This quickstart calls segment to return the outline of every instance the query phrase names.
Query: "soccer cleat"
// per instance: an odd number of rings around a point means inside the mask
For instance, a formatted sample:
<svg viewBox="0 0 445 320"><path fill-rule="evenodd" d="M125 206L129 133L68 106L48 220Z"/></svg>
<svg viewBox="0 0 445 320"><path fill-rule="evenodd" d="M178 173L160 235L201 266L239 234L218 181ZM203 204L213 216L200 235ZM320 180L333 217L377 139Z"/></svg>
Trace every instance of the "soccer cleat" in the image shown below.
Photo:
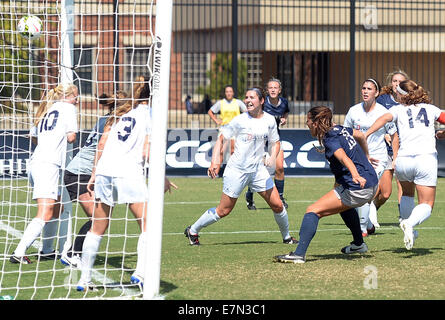
<svg viewBox="0 0 445 320"><path fill-rule="evenodd" d="M189 239L190 245L194 245L195 246L200 245L199 238L198 240L199 236L197 235L192 235L190 232L191 226L188 226L185 230L184 232L185 236Z"/></svg>
<svg viewBox="0 0 445 320"><path fill-rule="evenodd" d="M400 227L404 233L404 243L407 250L411 250L412 249L414 245L415 237L413 229L404 219L400 224Z"/></svg>
<svg viewBox="0 0 445 320"><path fill-rule="evenodd" d="M88 292L86 291L94 292L98 291L98 290L93 282L90 281L86 282L81 280L77 285L76 290L80 292Z"/></svg>
<svg viewBox="0 0 445 320"><path fill-rule="evenodd" d="M283 243L286 244L298 244L298 240L297 240L293 237L291 237L287 239L283 239Z"/></svg>
<svg viewBox="0 0 445 320"><path fill-rule="evenodd" d="M54 249L52 252L48 253L43 253L43 251L40 251L39 254L39 260L56 260L58 256L55 251Z"/></svg>
<svg viewBox="0 0 445 320"><path fill-rule="evenodd" d="M10 258L10 262L16 264L30 264L32 263L28 257L27 256L19 257L18 257L13 254Z"/></svg>
<svg viewBox="0 0 445 320"><path fill-rule="evenodd" d="M367 234L370 235L374 234L376 229L376 227L374 224L371 228L367 228Z"/></svg>
<svg viewBox="0 0 445 320"><path fill-rule="evenodd" d="M81 257L78 255L74 255L70 257L66 255L63 255L60 260L60 261L63 265L71 267L80 269L81 267Z"/></svg>
<svg viewBox="0 0 445 320"><path fill-rule="evenodd" d="M362 232L362 237L364 238L368 236L368 233L366 232Z"/></svg>
<svg viewBox="0 0 445 320"><path fill-rule="evenodd" d="M305 257L303 256L295 255L295 253L294 252L290 252L289 254L275 256L274 259L275 262L288 263L293 263L295 264L300 263L305 263Z"/></svg>
<svg viewBox="0 0 445 320"><path fill-rule="evenodd" d="M364 253L368 251L368 248L365 242L364 242L359 246L355 245L352 241L351 244L341 249L341 252L345 254L360 253Z"/></svg>
<svg viewBox="0 0 445 320"><path fill-rule="evenodd" d="M282 200L283 206L287 209L288 209L288 205L284 197L282 196L280 196L281 202Z"/></svg>
<svg viewBox="0 0 445 320"><path fill-rule="evenodd" d="M251 202L247 202L247 206L248 210L257 210L255 203L253 201Z"/></svg>
<svg viewBox="0 0 445 320"><path fill-rule="evenodd" d="M144 280L143 277L136 274L133 274L130 279L130 280L132 284L136 284L140 286L142 288L143 288L143 284Z"/></svg>

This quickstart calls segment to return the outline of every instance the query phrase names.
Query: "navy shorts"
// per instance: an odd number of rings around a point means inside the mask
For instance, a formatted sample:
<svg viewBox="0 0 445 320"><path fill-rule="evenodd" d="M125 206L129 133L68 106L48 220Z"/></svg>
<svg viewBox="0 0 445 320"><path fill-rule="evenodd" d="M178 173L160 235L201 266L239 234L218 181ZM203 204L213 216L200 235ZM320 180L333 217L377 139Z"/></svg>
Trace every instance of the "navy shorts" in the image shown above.
<svg viewBox="0 0 445 320"><path fill-rule="evenodd" d="M87 188L88 182L91 176L92 175L79 174L75 174L71 172L66 170L64 176L64 183L70 197L71 201L77 200L79 195L83 194L88 192Z"/></svg>

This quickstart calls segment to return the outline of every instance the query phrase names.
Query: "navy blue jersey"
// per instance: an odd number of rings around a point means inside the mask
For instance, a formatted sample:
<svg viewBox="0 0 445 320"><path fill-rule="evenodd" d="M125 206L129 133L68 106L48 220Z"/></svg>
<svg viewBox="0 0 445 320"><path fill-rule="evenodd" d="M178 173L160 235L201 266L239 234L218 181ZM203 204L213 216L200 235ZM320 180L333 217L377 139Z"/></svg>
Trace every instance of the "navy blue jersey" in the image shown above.
<svg viewBox="0 0 445 320"><path fill-rule="evenodd" d="M389 109L394 106L399 104L399 102L395 101L392 95L390 94L384 94L382 95L377 97L376 101L382 105L386 108ZM392 146L387 144L388 155L389 154L392 158L393 154L393 151Z"/></svg>
<svg viewBox="0 0 445 320"><path fill-rule="evenodd" d="M280 119L285 113L289 113L290 112L287 99L283 98L284 97L279 97L280 102L277 106L271 103L269 99L271 97L267 96L263 105L263 111L275 117L275 118L277 125L278 132L280 133L279 128L280 123Z"/></svg>
<svg viewBox="0 0 445 320"><path fill-rule="evenodd" d="M382 95L377 97L376 101L387 109L389 109L394 106L399 104L399 102L395 101L391 94L384 94Z"/></svg>
<svg viewBox="0 0 445 320"><path fill-rule="evenodd" d="M325 156L329 163L331 170L335 177L336 182L341 185L346 189L353 190L357 190L361 189L359 184L353 182L351 174L347 168L334 156L334 152L339 149L342 148L355 165L360 176L366 179L365 189L366 188L372 187L378 184L378 178L374 169L362 149L353 136L353 129L337 125L329 131L326 134L323 140L323 144L325 148Z"/></svg>

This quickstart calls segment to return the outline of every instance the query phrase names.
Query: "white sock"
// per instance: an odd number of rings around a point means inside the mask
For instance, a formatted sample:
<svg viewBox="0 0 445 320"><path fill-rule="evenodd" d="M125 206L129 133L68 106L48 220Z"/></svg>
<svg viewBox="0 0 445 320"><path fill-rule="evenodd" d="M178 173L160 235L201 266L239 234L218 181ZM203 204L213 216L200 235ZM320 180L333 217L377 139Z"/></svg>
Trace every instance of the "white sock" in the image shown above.
<svg viewBox="0 0 445 320"><path fill-rule="evenodd" d="M146 251L146 232L142 232L139 237L137 245L137 262L135 272L138 275L144 277L145 267Z"/></svg>
<svg viewBox="0 0 445 320"><path fill-rule="evenodd" d="M363 233L367 233L367 228L369 220L370 206L369 204L366 204L362 206L357 208L356 209L358 213L360 221L360 226Z"/></svg>
<svg viewBox="0 0 445 320"><path fill-rule="evenodd" d="M202 215L191 227L190 232L193 234L198 234L201 229L210 225L220 220L220 218L216 212L216 208L211 208L202 214Z"/></svg>
<svg viewBox="0 0 445 320"><path fill-rule="evenodd" d="M280 213L274 213L274 216L275 220L279 227L280 231L282 235L283 240L288 239L291 237L289 233L289 225L287 212L284 206L283 207L283 211Z"/></svg>
<svg viewBox="0 0 445 320"><path fill-rule="evenodd" d="M100 245L102 237L91 232L87 232L84 242L82 250L81 265L81 276L80 281L88 282L91 281L91 276L93 267Z"/></svg>
<svg viewBox="0 0 445 320"><path fill-rule="evenodd" d="M373 201L369 204L369 217L370 223L377 227L376 228L381 226L378 224L377 215L377 209Z"/></svg>
<svg viewBox="0 0 445 320"><path fill-rule="evenodd" d="M431 206L427 204L423 203L418 205L413 209L411 214L409 218L406 220L406 224L407 223L413 227L422 223L430 217L432 210Z"/></svg>
<svg viewBox="0 0 445 320"><path fill-rule="evenodd" d="M46 254L51 253L54 251L54 240L57 236L59 219L55 218L52 219L48 221L47 221L43 228L42 233L42 253Z"/></svg>
<svg viewBox="0 0 445 320"><path fill-rule="evenodd" d="M410 217L411 213L415 206L414 199L414 197L403 196L401 197L400 206L400 217L403 219L407 219Z"/></svg>
<svg viewBox="0 0 445 320"><path fill-rule="evenodd" d="M45 224L45 220L38 218L34 218L29 224L26 228L22 238L14 252L14 255L18 257L22 257L25 255L26 251L31 245L39 236L40 235Z"/></svg>
<svg viewBox="0 0 445 320"><path fill-rule="evenodd" d="M68 198L68 203L64 203L64 211L60 215L59 222L60 220L58 239L58 249L62 254L66 254L72 244L71 237L72 239L72 218L71 220L72 204Z"/></svg>

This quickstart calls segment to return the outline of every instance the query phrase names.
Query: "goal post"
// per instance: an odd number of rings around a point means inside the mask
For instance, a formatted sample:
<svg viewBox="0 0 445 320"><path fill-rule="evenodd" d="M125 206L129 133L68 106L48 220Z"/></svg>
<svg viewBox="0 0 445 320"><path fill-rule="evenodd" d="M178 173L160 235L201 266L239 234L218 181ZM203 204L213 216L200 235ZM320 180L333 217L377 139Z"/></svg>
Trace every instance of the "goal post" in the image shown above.
<svg viewBox="0 0 445 320"><path fill-rule="evenodd" d="M147 249L144 290L143 299L156 299L159 295L162 241L164 198L165 164L169 96L170 66L171 44L172 14L172 0L157 1L156 10L155 39L153 52L152 115L153 117L150 150L148 187L149 193L146 240L148 244Z"/></svg>

